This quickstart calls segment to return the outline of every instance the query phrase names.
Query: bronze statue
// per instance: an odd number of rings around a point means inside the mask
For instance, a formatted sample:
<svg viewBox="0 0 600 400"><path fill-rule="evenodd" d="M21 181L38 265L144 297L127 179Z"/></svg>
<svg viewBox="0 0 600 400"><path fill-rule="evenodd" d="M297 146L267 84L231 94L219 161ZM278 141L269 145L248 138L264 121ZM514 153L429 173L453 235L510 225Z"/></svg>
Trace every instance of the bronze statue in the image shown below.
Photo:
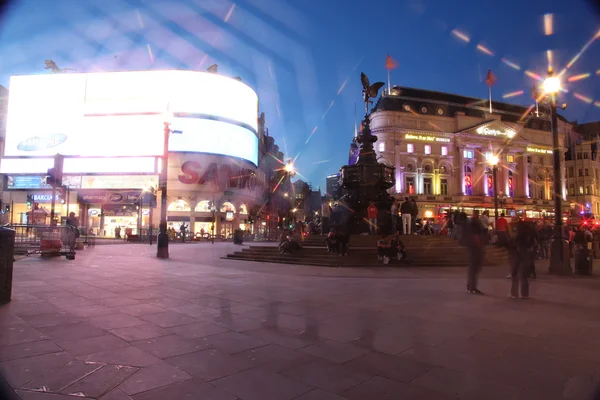
<svg viewBox="0 0 600 400"><path fill-rule="evenodd" d="M363 99L365 106L366 116L369 112L369 104L373 103L369 98L374 98L378 96L378 91L384 86L385 82L376 82L371 85L369 79L365 74L361 72L361 81L363 88L362 92L363 94Z"/></svg>

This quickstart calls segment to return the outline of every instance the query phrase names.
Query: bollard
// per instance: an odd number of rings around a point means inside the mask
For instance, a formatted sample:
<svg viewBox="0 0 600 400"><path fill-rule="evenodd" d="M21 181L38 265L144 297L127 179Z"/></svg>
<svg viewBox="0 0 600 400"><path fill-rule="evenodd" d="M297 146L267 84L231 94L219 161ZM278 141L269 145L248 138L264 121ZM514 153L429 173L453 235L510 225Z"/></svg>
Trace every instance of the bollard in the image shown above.
<svg viewBox="0 0 600 400"><path fill-rule="evenodd" d="M15 231L7 228L0 227L0 303L10 302L12 290L13 268L14 257L15 235Z"/></svg>

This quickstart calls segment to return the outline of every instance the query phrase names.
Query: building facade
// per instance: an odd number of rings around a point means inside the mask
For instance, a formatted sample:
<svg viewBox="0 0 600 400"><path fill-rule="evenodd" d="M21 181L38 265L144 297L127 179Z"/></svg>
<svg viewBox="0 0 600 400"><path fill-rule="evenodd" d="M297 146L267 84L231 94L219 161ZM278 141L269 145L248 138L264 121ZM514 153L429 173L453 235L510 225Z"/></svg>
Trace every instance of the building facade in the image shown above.
<svg viewBox="0 0 600 400"><path fill-rule="evenodd" d="M0 157L2 157L4 153L4 146L6 131L6 124L8 109L8 90L4 87L0 85ZM3 201L3 193L5 184L4 181L4 176L0 173L0 224L3 223L6 218L4 216L7 212L6 205Z"/></svg>
<svg viewBox="0 0 600 400"><path fill-rule="evenodd" d="M168 121L167 188L167 225L177 230L184 223L189 231L229 237L239 228L260 236L267 234L268 226L260 218L270 219L267 192L274 175L270 159L273 150L282 161L284 155L275 148L273 138L266 138L264 113L258 116L257 97L253 90L240 81L218 75L191 71L146 71L121 73L36 75L11 79L11 110L9 114L5 155L0 162L0 172L6 175L4 202L12 205L10 213L3 215L4 222L15 224L49 224L52 189L46 182L47 170L53 166L54 154L64 155L64 175L55 197L55 215L63 221L71 211L76 213L82 227L90 234L112 237L119 227L123 233L129 228L134 234L151 226L155 232L158 228L160 212L159 176L163 160L165 125ZM192 92L213 91L217 86L225 95L203 100L187 94ZM28 113L40 113L43 125L28 117ZM172 114L164 114L165 103ZM56 87L62 88L57 100ZM154 86L149 82L162 82ZM233 108L231 96L236 100Z"/></svg>
<svg viewBox="0 0 600 400"><path fill-rule="evenodd" d="M338 200L341 196L341 189L339 179L340 181L340 174L338 173L336 174L328 175L326 178L326 194L325 194L328 199L334 200Z"/></svg>
<svg viewBox="0 0 600 400"><path fill-rule="evenodd" d="M493 166L489 163L497 157L497 191L501 211L510 214L520 213L525 216L539 218L553 216L553 183L552 138L549 119L533 116L526 107L494 102L491 114L487 102L478 99L418 89L394 87L391 92L380 98L370 115L372 133L378 137L375 148L379 162L396 168L396 185L389 192L400 199L406 196L414 198L420 203L421 216L439 216L447 208L490 209L493 216L494 191L493 184ZM565 135L571 132L573 126L561 117L558 126L564 170ZM566 197L566 185L557 189L562 197Z"/></svg>
<svg viewBox="0 0 600 400"><path fill-rule="evenodd" d="M567 197L574 214L594 214L596 217L600 215L600 194L599 190L600 176L600 160L598 157L598 152L600 144L600 125L599 121L575 126L576 135L570 136L569 149L566 154L566 175Z"/></svg>

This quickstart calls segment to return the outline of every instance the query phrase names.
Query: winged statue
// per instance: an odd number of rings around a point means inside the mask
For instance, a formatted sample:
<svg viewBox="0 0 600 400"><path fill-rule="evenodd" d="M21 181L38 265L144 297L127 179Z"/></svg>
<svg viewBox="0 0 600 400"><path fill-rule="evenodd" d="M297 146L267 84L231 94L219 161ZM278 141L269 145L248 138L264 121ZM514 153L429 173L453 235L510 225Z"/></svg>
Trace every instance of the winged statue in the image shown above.
<svg viewBox="0 0 600 400"><path fill-rule="evenodd" d="M379 90L384 86L385 82L376 82L371 85L369 79L365 74L361 72L361 81L363 88L362 92L363 94L363 101L365 102L365 106L366 114L368 114L369 103L370 104L374 103L369 99L377 97Z"/></svg>

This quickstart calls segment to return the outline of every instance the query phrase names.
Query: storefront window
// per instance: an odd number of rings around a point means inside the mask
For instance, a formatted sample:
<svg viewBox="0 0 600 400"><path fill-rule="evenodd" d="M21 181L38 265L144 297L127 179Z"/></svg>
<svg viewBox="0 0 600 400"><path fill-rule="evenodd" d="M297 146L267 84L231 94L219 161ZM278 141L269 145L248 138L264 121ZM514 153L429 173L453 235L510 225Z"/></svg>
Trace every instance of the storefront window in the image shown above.
<svg viewBox="0 0 600 400"><path fill-rule="evenodd" d="M191 211L191 208L189 204L185 201L181 199L179 199L174 201L168 206L167 210L170 211L174 211L187 212Z"/></svg>
<svg viewBox="0 0 600 400"><path fill-rule="evenodd" d="M224 202L221 207L220 210L220 212L224 212L231 211L234 213L236 212L235 206L230 202Z"/></svg>
<svg viewBox="0 0 600 400"><path fill-rule="evenodd" d="M246 205L243 204L239 206L239 214L242 214L247 215L248 213Z"/></svg>
<svg viewBox="0 0 600 400"><path fill-rule="evenodd" d="M205 200L201 201L196 205L195 210L197 212L210 212L211 210L210 211L211 202L208 200Z"/></svg>

